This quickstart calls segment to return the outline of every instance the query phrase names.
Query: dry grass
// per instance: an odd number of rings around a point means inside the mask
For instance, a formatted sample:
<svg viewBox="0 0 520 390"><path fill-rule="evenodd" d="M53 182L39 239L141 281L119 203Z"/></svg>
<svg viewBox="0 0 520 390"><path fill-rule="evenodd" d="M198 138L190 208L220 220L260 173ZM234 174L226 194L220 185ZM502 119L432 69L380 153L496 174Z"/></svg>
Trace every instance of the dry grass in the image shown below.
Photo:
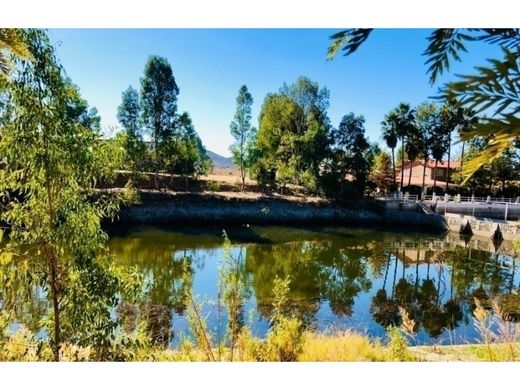
<svg viewBox="0 0 520 390"><path fill-rule="evenodd" d="M389 361L393 360L388 349L381 344L378 340L373 341L367 337L351 331L346 332L333 336L324 335L307 332L304 335L304 342L302 351L298 358L299 361L306 362L341 362L372 361Z"/></svg>

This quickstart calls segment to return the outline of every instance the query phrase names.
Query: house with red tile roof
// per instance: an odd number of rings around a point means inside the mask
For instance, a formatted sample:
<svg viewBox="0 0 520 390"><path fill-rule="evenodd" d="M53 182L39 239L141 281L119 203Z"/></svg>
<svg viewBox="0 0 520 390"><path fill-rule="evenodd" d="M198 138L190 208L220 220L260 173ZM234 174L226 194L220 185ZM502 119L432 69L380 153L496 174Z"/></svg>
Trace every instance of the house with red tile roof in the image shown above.
<svg viewBox="0 0 520 390"><path fill-rule="evenodd" d="M460 168L460 161L450 161L448 170L448 161L438 161L437 163L433 160L426 160L426 164L424 160L417 160L413 162L406 162L406 163L396 167L396 179L399 184L401 180L401 170L404 170L403 188L407 186L410 178L410 185L421 187L423 183L423 175L425 187L433 187L436 177L436 185L439 187L445 187L448 175L450 175L450 187L459 187L452 182L451 176L456 169ZM410 170L411 172L411 180L410 177Z"/></svg>

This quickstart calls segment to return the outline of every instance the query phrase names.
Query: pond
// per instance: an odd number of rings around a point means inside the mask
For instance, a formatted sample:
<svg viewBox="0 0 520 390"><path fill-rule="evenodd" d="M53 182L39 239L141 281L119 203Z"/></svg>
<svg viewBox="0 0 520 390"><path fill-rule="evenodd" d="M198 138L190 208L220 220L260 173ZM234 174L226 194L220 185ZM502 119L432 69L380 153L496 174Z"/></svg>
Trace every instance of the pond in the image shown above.
<svg viewBox="0 0 520 390"><path fill-rule="evenodd" d="M247 286L248 297L242 311L243 322L249 324L254 335L264 337L269 328L269 320L272 314L273 286L276 278L290 277L289 303L291 311L301 319L307 328L323 332L352 329L372 337L385 337L385 328L392 324L399 324L399 307L405 308L418 326L415 342L419 344L446 344L474 342L479 338L473 323L474 297L487 305L496 305L511 320L520 321L520 283L519 260L514 258L510 242L494 243L489 240L471 239L456 235L439 236L415 233L392 233L378 230L317 227L300 228L265 226L244 226L226 229L232 244L232 255L239 262L241 275ZM122 303L115 309L128 330L132 330L140 320L146 321L147 328L156 343L174 346L189 332L186 310L185 292L190 286L214 335L226 333L226 320L217 303L219 272L224 256L222 228L199 228L169 229L147 226L111 233L109 247L120 264L139 267L146 280L142 301L136 304ZM188 264L188 279L183 279L184 263Z"/></svg>

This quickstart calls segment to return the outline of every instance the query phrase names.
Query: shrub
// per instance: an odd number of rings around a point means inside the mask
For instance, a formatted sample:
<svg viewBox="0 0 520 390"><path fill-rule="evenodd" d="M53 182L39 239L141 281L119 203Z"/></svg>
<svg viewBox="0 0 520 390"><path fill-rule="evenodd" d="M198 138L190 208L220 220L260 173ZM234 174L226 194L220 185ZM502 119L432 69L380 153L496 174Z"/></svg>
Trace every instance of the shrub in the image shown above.
<svg viewBox="0 0 520 390"><path fill-rule="evenodd" d="M408 349L407 341L401 332L399 328L393 326L387 327L387 332L389 340L388 342L388 346L390 350L391 357L396 361L411 361L414 359Z"/></svg>
<svg viewBox="0 0 520 390"><path fill-rule="evenodd" d="M217 192L221 190L221 186L219 182L211 180L208 180L206 184L206 190L213 192Z"/></svg>

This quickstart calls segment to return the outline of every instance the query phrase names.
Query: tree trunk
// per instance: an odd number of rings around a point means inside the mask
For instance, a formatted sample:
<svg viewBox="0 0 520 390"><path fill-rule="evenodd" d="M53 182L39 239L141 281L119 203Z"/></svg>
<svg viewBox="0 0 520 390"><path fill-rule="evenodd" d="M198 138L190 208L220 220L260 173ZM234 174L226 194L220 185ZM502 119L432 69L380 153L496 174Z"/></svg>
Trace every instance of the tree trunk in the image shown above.
<svg viewBox="0 0 520 390"><path fill-rule="evenodd" d="M411 181L413 165L414 161L410 161L410 165L408 185L408 191L410 191Z"/></svg>
<svg viewBox="0 0 520 390"><path fill-rule="evenodd" d="M422 200L425 194L425 182L426 168L427 160L429 159L425 159L424 164L423 170L422 187L422 196L421 198Z"/></svg>
<svg viewBox="0 0 520 390"><path fill-rule="evenodd" d="M451 150L451 134L450 132L448 151L448 156L446 176L446 186L445 193L448 193L450 178L450 168Z"/></svg>
<svg viewBox="0 0 520 390"><path fill-rule="evenodd" d="M393 177L394 191L398 190L397 189L396 178L396 172L395 157L395 153L394 155L395 150L396 149L392 148L392 161L393 173Z"/></svg>
<svg viewBox="0 0 520 390"><path fill-rule="evenodd" d="M51 274L51 290L53 307L54 323L54 342L52 347L53 351L53 355L54 361L60 361L60 346L61 342L60 321L59 294L57 270L57 262L55 256L51 254L50 268Z"/></svg>
<svg viewBox="0 0 520 390"><path fill-rule="evenodd" d="M401 177L400 190L402 193L403 189L404 175L404 171L403 166L405 161L404 154L404 137L402 138L401 149Z"/></svg>
<svg viewBox="0 0 520 390"><path fill-rule="evenodd" d="M245 174L242 174L241 180L242 178L242 184L241 191L243 192L245 188Z"/></svg>
<svg viewBox="0 0 520 390"><path fill-rule="evenodd" d="M462 169L464 162L464 153L465 145L465 141L463 141L462 144L462 150L461 155L460 168Z"/></svg>
<svg viewBox="0 0 520 390"><path fill-rule="evenodd" d="M433 173L434 177L434 181L433 192L437 191L436 190L436 182L437 178L436 173L438 162L438 160L435 160L434 175Z"/></svg>
<svg viewBox="0 0 520 390"><path fill-rule="evenodd" d="M154 143L154 149L155 159L154 166L155 170L154 179L155 188L156 190L159 189L158 178L159 161L158 152L158 143L157 136L155 136Z"/></svg>
<svg viewBox="0 0 520 390"><path fill-rule="evenodd" d="M393 279L392 288L391 299L393 300L395 288L396 277L397 273L398 257L398 250L396 250L395 259L395 265Z"/></svg>

